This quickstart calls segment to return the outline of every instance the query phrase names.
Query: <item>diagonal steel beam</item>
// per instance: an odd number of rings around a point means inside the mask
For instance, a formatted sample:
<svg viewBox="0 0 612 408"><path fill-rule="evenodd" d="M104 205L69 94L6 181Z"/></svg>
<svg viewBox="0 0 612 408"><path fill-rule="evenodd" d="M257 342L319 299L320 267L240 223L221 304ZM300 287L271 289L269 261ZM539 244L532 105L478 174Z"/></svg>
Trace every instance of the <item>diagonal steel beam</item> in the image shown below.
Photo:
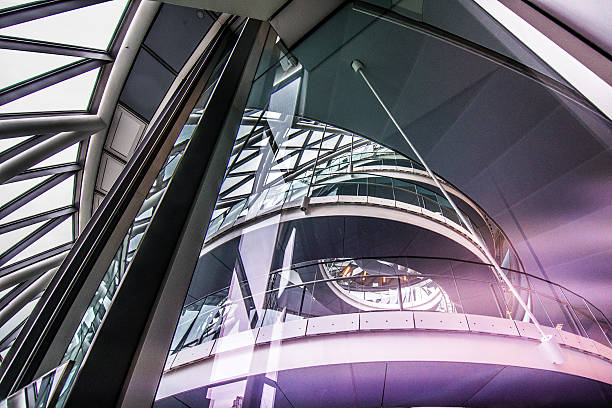
<svg viewBox="0 0 612 408"><path fill-rule="evenodd" d="M47 222L25 237L0 255L0 265L6 264L6 263L43 236L57 226L66 219L70 215L63 215L65 216L58 217Z"/></svg>
<svg viewBox="0 0 612 408"><path fill-rule="evenodd" d="M0 93L0 105L3 105L30 94L68 79L102 66L110 61L105 61L85 59L59 68L4 89Z"/></svg>
<svg viewBox="0 0 612 408"><path fill-rule="evenodd" d="M36 280L36 277L32 277L20 283L14 288L8 292L5 296L0 299L0 311L5 307L22 292Z"/></svg>
<svg viewBox="0 0 612 408"><path fill-rule="evenodd" d="M104 122L99 116L91 114L61 115L47 115L49 114L35 117L4 119L0 119L0 139L32 135L35 134L47 134L72 131L89 131L93 133L102 129L106 126Z"/></svg>
<svg viewBox="0 0 612 408"><path fill-rule="evenodd" d="M76 212L78 210L72 206L66 206L41 213L28 217L0 225L0 234L3 234L12 231L47 220L65 216L66 215L70 215Z"/></svg>
<svg viewBox="0 0 612 408"><path fill-rule="evenodd" d="M105 51L89 48L56 43L44 41L27 39L0 35L0 48L32 52L70 56L107 61L111 61L112 59Z"/></svg>
<svg viewBox="0 0 612 408"><path fill-rule="evenodd" d="M5 183L9 183L16 182L51 175L59 174L68 172L73 173L82 169L82 165L75 163L70 164L63 164L27 170L10 179Z"/></svg>
<svg viewBox="0 0 612 408"><path fill-rule="evenodd" d="M31 279L33 281L28 285L20 285L19 290L11 300L4 304L4 298L0 302L0 315L0 326L4 325L7 322L31 301L41 295L57 270L57 268L52 268L54 269L47 270L42 276ZM29 280L23 283L31 281Z"/></svg>
<svg viewBox="0 0 612 408"><path fill-rule="evenodd" d="M31 201L40 195L68 178L74 174L73 172L69 172L56 175L30 189L1 207L0 208L0 219L5 217L22 206Z"/></svg>
<svg viewBox="0 0 612 408"><path fill-rule="evenodd" d="M0 277L0 290L4 290L29 279L38 277L49 270L59 266L65 257L66 253L59 253L44 259L32 265L22 268L17 271L6 276Z"/></svg>
<svg viewBox="0 0 612 408"><path fill-rule="evenodd" d="M62 132L24 152L18 156L12 158L3 163L0 163L0 183L6 182L23 172L32 166L72 145L77 143L89 137L92 134L89 132Z"/></svg>
<svg viewBox="0 0 612 408"><path fill-rule="evenodd" d="M53 136L53 134L49 134L47 135L40 135L34 136L29 139L18 144L8 149L0 154L0 164L16 156L38 144L49 138Z"/></svg>
<svg viewBox="0 0 612 408"><path fill-rule="evenodd" d="M6 27L41 18L47 17L56 14L85 7L96 4L105 2L110 0L47 0L34 3L21 5L4 10L0 12L0 28Z"/></svg>
<svg viewBox="0 0 612 408"><path fill-rule="evenodd" d="M37 254L26 259L15 262L7 266L0 268L0 291L11 286L12 282L20 281L23 276L38 275L39 267L45 268L58 266L65 257L67 252L72 246L74 242L69 242Z"/></svg>

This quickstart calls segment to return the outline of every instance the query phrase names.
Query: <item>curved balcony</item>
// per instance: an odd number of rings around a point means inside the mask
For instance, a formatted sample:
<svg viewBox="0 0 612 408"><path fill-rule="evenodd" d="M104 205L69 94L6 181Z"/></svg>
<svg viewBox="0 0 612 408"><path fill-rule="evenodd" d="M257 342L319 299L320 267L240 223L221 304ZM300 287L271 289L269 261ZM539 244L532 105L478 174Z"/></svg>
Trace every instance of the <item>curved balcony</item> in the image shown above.
<svg viewBox="0 0 612 408"><path fill-rule="evenodd" d="M274 211L289 207L291 203L297 204L305 197L317 198L330 197L341 197L344 201L354 203L372 203L379 199L378 203L406 210L423 209L445 224L450 225L468 235L458 216L444 197L432 190L413 182L408 179L364 172L340 173L328 172L317 176L311 181L312 177L301 177L282 184L277 184L238 202L212 220L207 233L206 242L210 242L216 237L236 226ZM490 231L483 231L471 220L474 229L485 243L484 235L491 236ZM471 219L466 214L466 219Z"/></svg>
<svg viewBox="0 0 612 408"><path fill-rule="evenodd" d="M530 323L522 310L496 277L489 264L440 258L396 257L383 258L329 259L310 262L271 272L268 279L268 290L245 297L235 297L236 288L229 286L184 306L171 349L172 353L248 329L241 320L246 307L252 327L261 327L289 321L344 314L391 311L438 312L446 314L462 314L500 318L517 325ZM540 324L611 346L612 326L603 313L581 296L561 286L522 272L505 269Z"/></svg>

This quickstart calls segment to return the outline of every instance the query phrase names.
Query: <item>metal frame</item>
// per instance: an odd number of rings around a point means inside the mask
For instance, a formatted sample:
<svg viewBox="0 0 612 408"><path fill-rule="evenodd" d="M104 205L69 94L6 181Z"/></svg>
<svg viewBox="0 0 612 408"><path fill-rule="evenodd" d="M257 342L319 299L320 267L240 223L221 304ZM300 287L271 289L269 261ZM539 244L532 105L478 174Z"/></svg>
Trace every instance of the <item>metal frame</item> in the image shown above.
<svg viewBox="0 0 612 408"><path fill-rule="evenodd" d="M62 164L26 170L8 180L7 183L10 183L25 180L46 176L51 175L60 174L70 172L77 172L82 169L81 165L74 163L69 163L67 164ZM77 202L75 205L79 204Z"/></svg>
<svg viewBox="0 0 612 408"><path fill-rule="evenodd" d="M385 8L361 1L355 1L353 6L354 10L382 20L408 28L445 42L481 57L530 79L553 91L594 112L601 117L606 117L604 113L579 92L574 89L511 58L474 42L426 23L414 20Z"/></svg>
<svg viewBox="0 0 612 408"><path fill-rule="evenodd" d="M96 60L109 61L113 60L107 52L91 48L75 46L51 42L0 35L0 48L5 49L51 54L79 57Z"/></svg>
<svg viewBox="0 0 612 408"><path fill-rule="evenodd" d="M66 206L60 208L48 211L18 220L4 224L0 224L0 234L6 233L12 231L47 220L65 216L66 215L70 215L76 212L78 210L72 206Z"/></svg>
<svg viewBox="0 0 612 408"><path fill-rule="evenodd" d="M36 376L37 371L49 361L50 365L56 364L52 360L61 358L73 332L99 283L102 275L108 264L101 265L110 252L115 253L116 247L111 251L107 247L114 246L117 237L123 237L144 197L140 197L136 193L147 179L151 182L162 164L161 157L165 157L172 147L172 141L168 141L166 135L176 121L194 86L194 75L196 78L202 67L192 72L166 107L164 112L151 127L149 132L98 211L78 239L70 253L55 276L16 340L0 369L0 394L7 395ZM77 309L71 310L72 306L77 305Z"/></svg>
<svg viewBox="0 0 612 408"><path fill-rule="evenodd" d="M0 132L0 139L32 135L35 134L46 134L51 133L56 134L60 132L77 131L86 131L95 132L107 126L99 116L92 114L78 114L76 115L42 115L35 117L25 118L3 119L0 120L2 127L2 132Z"/></svg>
<svg viewBox="0 0 612 408"><path fill-rule="evenodd" d="M73 132L62 132L40 143L17 156L7 160L3 163L0 163L0 184L10 180L14 177L25 171L32 166L53 155L89 137L90 132L83 132L75 131Z"/></svg>
<svg viewBox="0 0 612 408"><path fill-rule="evenodd" d="M0 105L3 105L25 96L73 77L100 67L110 62L107 60L95 60L87 59L82 61L78 61L68 65L64 66L4 89L0 91Z"/></svg>
<svg viewBox="0 0 612 408"><path fill-rule="evenodd" d="M0 207L0 220L27 203L58 184L75 174L74 172L67 172L58 174L39 184L4 205L5 206Z"/></svg>
<svg viewBox="0 0 612 408"><path fill-rule="evenodd" d="M63 244L50 249L23 260L14 263L6 267L0 268L0 279L4 277L9 277L13 275L17 272L20 272L26 268L34 267L37 263L49 260L54 257L66 253L72 246L72 242Z"/></svg>
<svg viewBox="0 0 612 408"><path fill-rule="evenodd" d="M0 154L0 164L16 156L44 141L55 135L51 134L47 134L45 135L38 135L34 136L29 139L22 142L6 150Z"/></svg>
<svg viewBox="0 0 612 408"><path fill-rule="evenodd" d="M48 0L35 3L21 5L0 11L0 28L4 28L10 26L37 19L92 5L105 2L110 0Z"/></svg>
<svg viewBox="0 0 612 408"><path fill-rule="evenodd" d="M48 232L63 222L69 216L65 214L50 220L22 239L10 248L0 255L0 265L4 264L21 252L27 247L39 239Z"/></svg>

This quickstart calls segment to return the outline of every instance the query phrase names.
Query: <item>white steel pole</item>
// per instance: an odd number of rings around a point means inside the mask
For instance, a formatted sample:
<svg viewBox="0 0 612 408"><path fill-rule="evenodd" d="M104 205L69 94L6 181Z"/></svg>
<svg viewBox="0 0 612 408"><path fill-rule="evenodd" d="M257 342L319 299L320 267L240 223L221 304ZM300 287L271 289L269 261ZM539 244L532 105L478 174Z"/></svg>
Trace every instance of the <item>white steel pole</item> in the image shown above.
<svg viewBox="0 0 612 408"><path fill-rule="evenodd" d="M359 73L369 88L407 143L436 185L450 204L470 233L472 238L478 245L497 273L499 278L505 283L512 294L532 321L542 336L541 343L549 343L552 337L546 334L536 318L522 299L517 291L490 252L484 243L476 233L471 225L456 205L452 198L441 184L436 176L429 167L423 158L410 140L367 78L363 70L365 66L360 60L353 60L351 64L354 71Z"/></svg>

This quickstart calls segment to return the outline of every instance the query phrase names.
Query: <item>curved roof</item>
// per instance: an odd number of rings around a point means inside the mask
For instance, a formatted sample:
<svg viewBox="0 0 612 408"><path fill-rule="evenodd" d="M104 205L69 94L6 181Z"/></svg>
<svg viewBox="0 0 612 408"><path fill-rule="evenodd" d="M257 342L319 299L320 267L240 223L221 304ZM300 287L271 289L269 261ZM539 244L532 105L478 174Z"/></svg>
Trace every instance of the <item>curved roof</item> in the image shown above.
<svg viewBox="0 0 612 408"><path fill-rule="evenodd" d="M118 0L40 1L0 1L0 59L4 69L0 83L0 256L0 355L4 355L62 260L133 154L147 127L175 81L188 70L190 58L217 18L218 14L156 2Z"/></svg>
<svg viewBox="0 0 612 408"><path fill-rule="evenodd" d="M121 26L127 13L129 0L53 2L45 1L0 1L0 60L3 68L0 80L0 120L13 123L34 120L29 132L0 132L0 172L2 176L0 187L0 351L7 348L48 282L78 233L78 213L80 206L80 187L82 170L88 143L87 138L95 128L83 135L58 144L63 132L37 128L35 120L80 116L96 111L104 84L117 53L117 44L121 39Z"/></svg>
<svg viewBox="0 0 612 408"><path fill-rule="evenodd" d="M0 59L3 69L0 79L0 151L0 352L9 346L58 265L96 206L100 203L129 158L175 78L216 16L203 12L164 4L146 2L148 10L134 47L124 62L123 75L109 88L109 76L139 1L117 0L20 1L0 0ZM383 55L377 67L389 73L411 64L413 80L421 87L405 88L379 80L384 97L395 102L407 130L423 136L417 141L441 174L475 199L506 229L529 260L529 268L550 271L568 285L611 285L605 274L611 258L608 238L610 213L608 188L610 181L610 87L588 71L572 72L563 69L575 63L573 56L554 66L560 54L545 60L529 41L530 35L520 36L521 27L506 27L485 38L472 31L480 25L456 26L462 19L426 20L436 14L417 14L401 1L396 11L424 23L401 33L414 44L414 55ZM370 101L347 71L326 88L334 91L345 85L352 92L341 92L312 105L311 117L378 137L379 141L402 152L406 146L400 145L386 119L375 113L369 118L341 117L327 118L326 106L357 106ZM307 46L317 38L298 43L300 30L304 36L317 22L307 27L308 13L300 15L302 23L283 25L289 2L269 2L271 23L313 76L334 73L336 59L356 57L330 51L330 58L314 62ZM434 26L471 41L473 49L425 46L440 40L422 29ZM505 56L532 69L545 87L534 86L515 72L496 65ZM356 32L353 38L335 38L345 51L374 49ZM435 60L442 51L453 54L441 55L463 63L449 67L438 65L434 73L427 59ZM375 34L384 35L398 28L379 23L364 28ZM497 54L497 62L473 56L480 46ZM101 116L103 92L115 91L114 100ZM484 1L460 1L480 24L484 21L471 7ZM199 5L221 4L219 11L236 1L201 1ZM511 49L497 47L501 35L512 39ZM462 167L446 158L457 153L463 154ZM363 18L365 12L349 7L343 12ZM597 301L609 309L609 296L600 293ZM504 9L488 9L489 14L501 20ZM418 107L405 102L424 95ZM495 132L496 138L477 137L485 131ZM572 238L558 246L554 238L561 236ZM329 1L327 14L341 1ZM246 2L252 11L262 1ZM528 110L524 103L526 93L532 97ZM173 0L177 3L194 4L192 0ZM574 251L567 252L567 242L574 244ZM405 78L396 72L386 78ZM165 36L171 26L176 36ZM559 95L552 85L570 95ZM155 80L142 82L143 74ZM501 93L510 83L512 92ZM318 26L321 33L329 20ZM550 2L535 1L545 7ZM336 66L348 67L344 60Z"/></svg>

